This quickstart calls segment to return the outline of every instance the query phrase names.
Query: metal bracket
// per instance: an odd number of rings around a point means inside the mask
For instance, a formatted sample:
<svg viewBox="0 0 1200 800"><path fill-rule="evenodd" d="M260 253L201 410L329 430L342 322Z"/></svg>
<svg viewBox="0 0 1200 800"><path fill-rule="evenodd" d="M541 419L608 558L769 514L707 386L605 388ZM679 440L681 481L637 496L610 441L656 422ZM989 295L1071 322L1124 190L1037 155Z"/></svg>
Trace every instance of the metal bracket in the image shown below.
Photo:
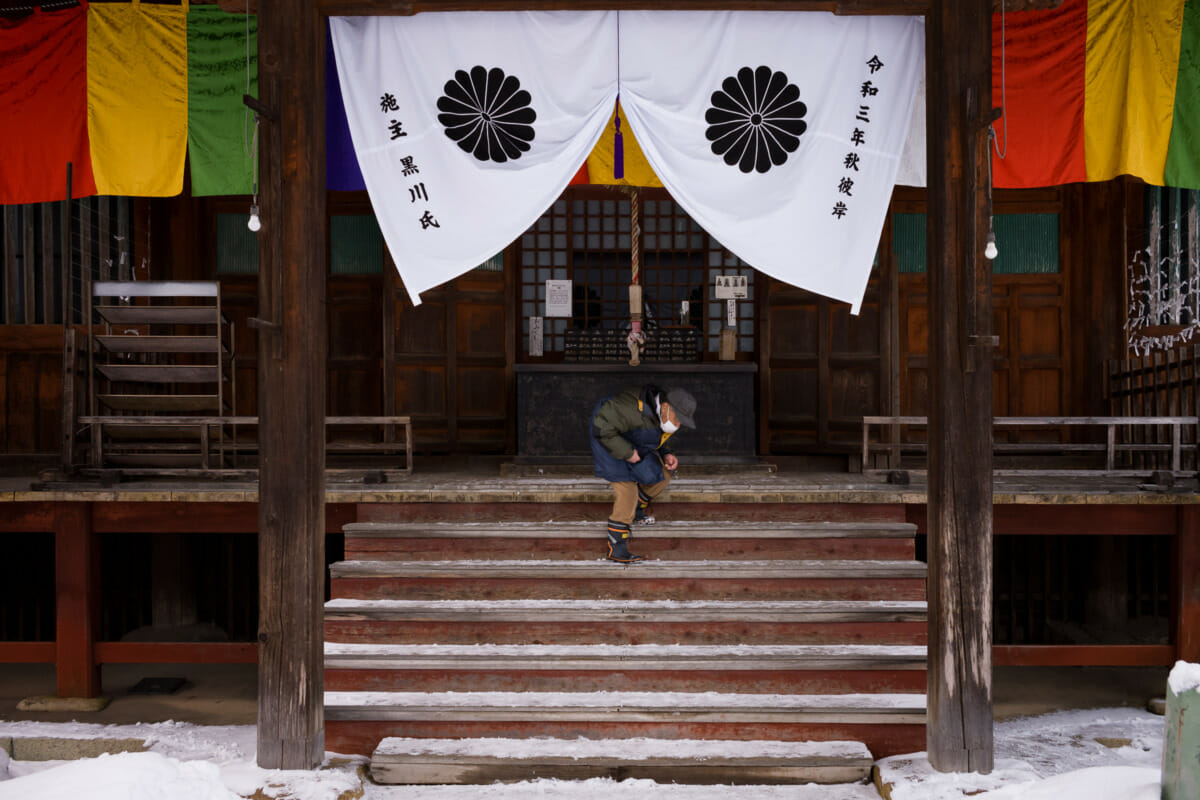
<svg viewBox="0 0 1200 800"><path fill-rule="evenodd" d="M277 122L279 118L278 113L274 110L267 107L258 99L247 94L243 94L243 103L257 114L256 115L271 122Z"/></svg>
<svg viewBox="0 0 1200 800"><path fill-rule="evenodd" d="M282 327L280 324L255 317L250 317L247 321L248 326L254 329L276 334L281 333Z"/></svg>
<svg viewBox="0 0 1200 800"><path fill-rule="evenodd" d="M968 339L970 346L996 348L1000 345L999 336L995 335L970 335Z"/></svg>

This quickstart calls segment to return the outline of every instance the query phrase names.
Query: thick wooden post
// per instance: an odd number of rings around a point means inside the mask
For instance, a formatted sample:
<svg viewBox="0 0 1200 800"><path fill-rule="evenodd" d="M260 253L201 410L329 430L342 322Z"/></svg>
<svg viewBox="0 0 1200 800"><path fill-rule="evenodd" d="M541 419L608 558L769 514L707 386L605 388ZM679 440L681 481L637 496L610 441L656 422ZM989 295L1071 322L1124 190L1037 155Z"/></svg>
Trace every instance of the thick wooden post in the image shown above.
<svg viewBox="0 0 1200 800"><path fill-rule="evenodd" d="M60 503L54 514L56 593L56 694L61 697L96 697L101 690L100 670L94 659L94 646L98 625L98 579L96 539L92 526L91 503Z"/></svg>
<svg viewBox="0 0 1200 800"><path fill-rule="evenodd" d="M991 0L934 0L927 16L928 241L930 389L929 408L928 547L929 558L928 749L931 765L940 771L989 772L993 766L991 663L992 546L992 315L990 263L983 256L987 227L986 189L987 125L991 118Z"/></svg>
<svg viewBox="0 0 1200 800"><path fill-rule="evenodd" d="M1192 505L1180 505L1178 509L1179 519L1174 557L1176 589L1174 593L1177 599L1173 623L1177 659L1195 663L1200 661L1200 507Z"/></svg>
<svg viewBox="0 0 1200 800"><path fill-rule="evenodd" d="M324 757L323 674L324 501L324 426L326 387L326 212L324 142L325 32L313 0L258 0L259 94L266 118L261 120L259 271L258 382L260 465L259 500L259 582L258 764L264 768L309 769L320 764Z"/></svg>

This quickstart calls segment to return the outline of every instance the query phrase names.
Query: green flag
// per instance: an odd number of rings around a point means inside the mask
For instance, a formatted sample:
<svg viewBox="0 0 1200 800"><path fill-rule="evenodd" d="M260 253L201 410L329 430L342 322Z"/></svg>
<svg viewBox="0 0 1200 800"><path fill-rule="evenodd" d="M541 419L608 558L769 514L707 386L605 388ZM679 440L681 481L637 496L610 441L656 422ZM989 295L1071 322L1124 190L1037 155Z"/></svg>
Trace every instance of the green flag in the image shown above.
<svg viewBox="0 0 1200 800"><path fill-rule="evenodd" d="M254 118L242 101L243 94L257 95L257 24L255 16L226 13L216 6L192 5L188 14L188 150L192 196L250 194L253 190Z"/></svg>

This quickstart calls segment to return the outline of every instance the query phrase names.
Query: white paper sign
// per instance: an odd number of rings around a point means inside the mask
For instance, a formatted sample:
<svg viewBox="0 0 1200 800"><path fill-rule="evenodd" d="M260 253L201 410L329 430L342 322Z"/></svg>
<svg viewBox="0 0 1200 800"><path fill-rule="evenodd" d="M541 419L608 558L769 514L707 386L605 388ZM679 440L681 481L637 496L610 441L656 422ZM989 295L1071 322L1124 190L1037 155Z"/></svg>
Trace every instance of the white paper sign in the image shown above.
<svg viewBox="0 0 1200 800"><path fill-rule="evenodd" d="M572 280L546 280L546 317L572 317Z"/></svg>
<svg viewBox="0 0 1200 800"><path fill-rule="evenodd" d="M726 322L729 327L736 327L737 321L737 302L733 299L728 299L726 302Z"/></svg>
<svg viewBox="0 0 1200 800"><path fill-rule="evenodd" d="M743 275L720 275L715 277L715 298L720 299L746 299L748 295L748 277Z"/></svg>
<svg viewBox="0 0 1200 800"><path fill-rule="evenodd" d="M531 317L529 320L529 356L544 356L544 321L542 317Z"/></svg>

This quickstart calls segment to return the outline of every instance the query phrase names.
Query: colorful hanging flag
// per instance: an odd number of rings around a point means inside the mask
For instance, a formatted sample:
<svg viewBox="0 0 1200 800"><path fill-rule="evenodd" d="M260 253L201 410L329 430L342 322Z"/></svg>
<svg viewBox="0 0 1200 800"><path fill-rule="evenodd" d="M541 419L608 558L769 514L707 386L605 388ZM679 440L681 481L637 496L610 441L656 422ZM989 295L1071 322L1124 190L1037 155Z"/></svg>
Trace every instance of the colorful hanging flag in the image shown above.
<svg viewBox="0 0 1200 800"><path fill-rule="evenodd" d="M187 16L187 137L192 196L250 194L253 190L253 149L255 142L254 117L242 100L245 93L257 98L257 21L254 15L226 13L217 6L192 6Z"/></svg>
<svg viewBox="0 0 1200 800"><path fill-rule="evenodd" d="M681 12L637 11L621 13L620 96L630 124L651 167L675 200L710 234L755 269L791 284L850 304L856 314L872 267L912 113L918 78L924 67L924 25L918 17L837 16L823 12Z"/></svg>
<svg viewBox="0 0 1200 800"><path fill-rule="evenodd" d="M410 17L335 17L330 20L342 94L357 156L380 227L412 302L420 303L419 294L476 267L515 240L556 200L600 137L616 98L616 17L614 12L464 12L423 14Z"/></svg>
<svg viewBox="0 0 1200 800"><path fill-rule="evenodd" d="M29 15L15 20L0 18L0 154L0 204L18 204L62 200L67 195L67 164L72 164L72 197L88 196L95 193L87 131L86 37L88 5L84 1L77 7L51 11L36 9Z"/></svg>
<svg viewBox="0 0 1200 800"><path fill-rule="evenodd" d="M1066 0L1054 10L1007 13L1002 23L998 14L993 17L992 69L992 107L1002 107L1004 117L993 124L997 135L996 145L1005 158L993 157L993 181L997 187L1022 188L1087 181L1084 147L1087 23L1087 0Z"/></svg>
<svg viewBox="0 0 1200 800"><path fill-rule="evenodd" d="M187 138L187 5L175 6L134 2L130 3L102 3L89 6L87 41L87 119L97 194L150 197L178 195L182 190Z"/></svg>
<svg viewBox="0 0 1200 800"><path fill-rule="evenodd" d="M619 104L607 123L605 131L589 155L587 161L589 182L599 185L627 185L641 187L661 187L662 183L652 170L633 133L628 126ZM610 135L615 129L614 120L619 114L622 120L623 178L616 178L614 174L614 136Z"/></svg>

